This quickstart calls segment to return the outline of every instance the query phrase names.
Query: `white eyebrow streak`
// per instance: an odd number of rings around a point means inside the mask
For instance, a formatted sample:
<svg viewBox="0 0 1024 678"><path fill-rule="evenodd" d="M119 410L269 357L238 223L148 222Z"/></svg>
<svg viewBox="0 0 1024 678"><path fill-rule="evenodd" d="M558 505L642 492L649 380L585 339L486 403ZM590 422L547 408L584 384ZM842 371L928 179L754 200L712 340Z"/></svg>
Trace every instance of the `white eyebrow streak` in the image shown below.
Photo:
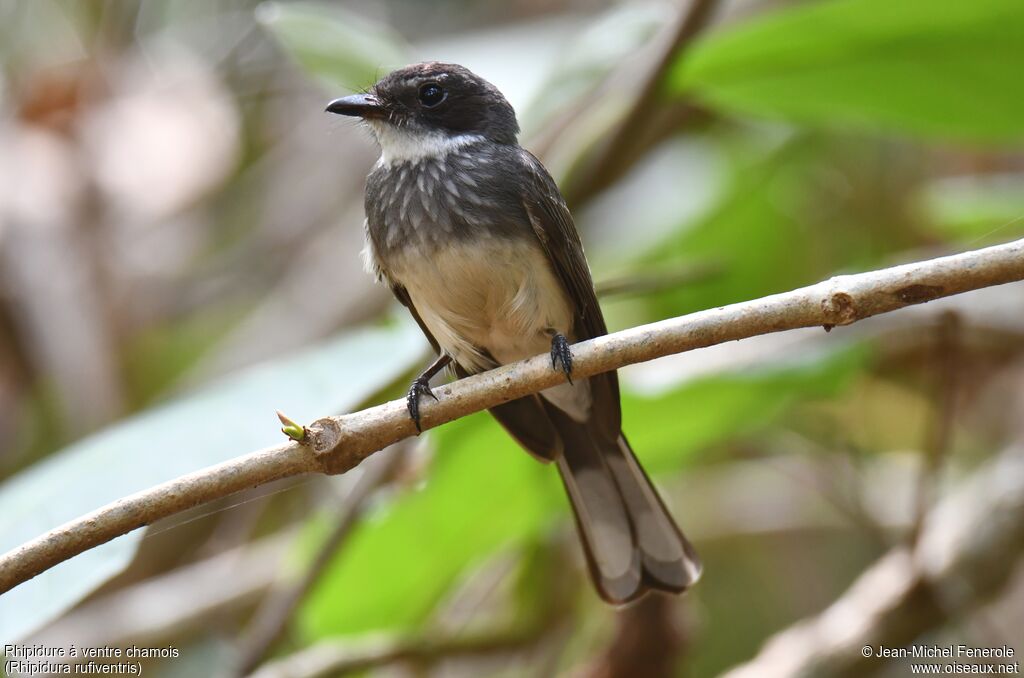
<svg viewBox="0 0 1024 678"><path fill-rule="evenodd" d="M378 164L385 166L407 163L414 163L422 160L438 158L471 144L485 141L485 137L477 134L463 134L452 136L434 131L418 131L396 127L386 122L368 121L381 147L381 156Z"/></svg>

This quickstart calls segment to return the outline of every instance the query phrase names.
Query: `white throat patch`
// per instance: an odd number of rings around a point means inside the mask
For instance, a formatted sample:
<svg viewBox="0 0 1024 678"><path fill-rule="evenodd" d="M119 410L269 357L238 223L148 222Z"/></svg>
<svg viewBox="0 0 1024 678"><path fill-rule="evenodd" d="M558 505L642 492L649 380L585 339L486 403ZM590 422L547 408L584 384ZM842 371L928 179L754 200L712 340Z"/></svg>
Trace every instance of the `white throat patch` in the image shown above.
<svg viewBox="0 0 1024 678"><path fill-rule="evenodd" d="M397 127L386 122L368 121L381 147L380 164L387 165L442 157L467 145L485 140L483 136L475 134L466 134L450 136L437 132L426 132Z"/></svg>

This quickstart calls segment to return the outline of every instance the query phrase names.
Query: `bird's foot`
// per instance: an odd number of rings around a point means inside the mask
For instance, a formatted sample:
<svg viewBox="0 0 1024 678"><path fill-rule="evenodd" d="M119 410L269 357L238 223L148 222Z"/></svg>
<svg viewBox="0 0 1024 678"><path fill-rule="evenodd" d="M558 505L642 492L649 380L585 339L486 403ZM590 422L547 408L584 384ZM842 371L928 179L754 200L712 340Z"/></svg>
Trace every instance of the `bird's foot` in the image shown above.
<svg viewBox="0 0 1024 678"><path fill-rule="evenodd" d="M551 354L552 369L557 370L561 370L565 375L570 384L572 384L572 356L569 343L565 336L557 332L552 338L550 356Z"/></svg>
<svg viewBox="0 0 1024 678"><path fill-rule="evenodd" d="M420 398L425 395L430 397L437 401L438 399L431 389L428 377L422 376L413 381L407 393L407 409L410 417L413 421L418 432L422 432L420 420Z"/></svg>

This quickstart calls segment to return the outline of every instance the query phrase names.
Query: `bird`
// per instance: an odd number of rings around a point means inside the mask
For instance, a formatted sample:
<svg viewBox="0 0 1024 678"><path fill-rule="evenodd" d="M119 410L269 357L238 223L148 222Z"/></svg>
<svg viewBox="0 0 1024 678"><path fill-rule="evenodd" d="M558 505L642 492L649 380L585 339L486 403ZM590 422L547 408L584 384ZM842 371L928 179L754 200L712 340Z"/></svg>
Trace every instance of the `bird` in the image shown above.
<svg viewBox="0 0 1024 678"><path fill-rule="evenodd" d="M435 398L428 380L447 367L459 378L543 353L550 355L552 368L565 374L563 384L490 408L491 414L524 449L540 460L556 464L571 505L589 573L599 595L613 605L625 604L651 591L682 593L700 579L702 563L653 486L622 432L619 386L615 371L573 380L571 344L608 333L582 243L564 198L543 164L518 143L519 127L514 109L495 86L459 64L428 62L405 66L386 75L365 91L330 101L326 112L362 119L380 146L380 156L367 177L365 195L366 266L410 312L439 357L411 384L406 398L409 417L421 429L421 400Z"/></svg>

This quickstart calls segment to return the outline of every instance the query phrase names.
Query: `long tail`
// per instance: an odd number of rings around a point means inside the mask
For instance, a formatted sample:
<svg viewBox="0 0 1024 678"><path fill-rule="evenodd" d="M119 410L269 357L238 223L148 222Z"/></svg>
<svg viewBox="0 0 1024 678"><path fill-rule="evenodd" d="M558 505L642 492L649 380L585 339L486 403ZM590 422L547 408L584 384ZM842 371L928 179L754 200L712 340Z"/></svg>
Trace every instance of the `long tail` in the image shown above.
<svg viewBox="0 0 1024 678"><path fill-rule="evenodd" d="M600 595L609 602L618 604L637 598L648 590L654 589L677 593L684 591L699 579L702 567L696 552L678 527L635 457L625 437L620 435L616 441L602 442L590 426L576 422L560 412L551 413L553 423L562 437L564 451L558 458L558 467L571 502L591 573Z"/></svg>

